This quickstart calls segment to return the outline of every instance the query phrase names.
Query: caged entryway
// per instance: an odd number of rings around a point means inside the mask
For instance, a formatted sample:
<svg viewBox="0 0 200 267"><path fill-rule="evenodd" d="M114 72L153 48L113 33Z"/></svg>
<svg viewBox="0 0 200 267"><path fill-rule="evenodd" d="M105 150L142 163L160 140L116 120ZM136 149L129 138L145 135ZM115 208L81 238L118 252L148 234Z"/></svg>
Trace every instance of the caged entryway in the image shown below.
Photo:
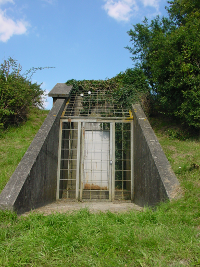
<svg viewBox="0 0 200 267"><path fill-rule="evenodd" d="M57 199L64 199L64 203L70 201L93 201L132 202L140 206L153 206L162 201L175 199L179 197L180 185L170 165L148 120L139 104L133 104L130 111L116 102L115 97L119 99L114 90L100 90L101 86L76 87L69 86L59 82L48 94L53 97L54 105L10 179L0 195L0 209L13 210L21 213L53 202Z"/></svg>
<svg viewBox="0 0 200 267"><path fill-rule="evenodd" d="M58 157L57 188L57 199L64 198L70 201L77 200L84 201L133 201L133 119L132 112L118 104L114 100L106 91L98 91L92 92L88 92L80 93L80 92L71 94L70 99L67 103L60 120L59 152Z"/></svg>

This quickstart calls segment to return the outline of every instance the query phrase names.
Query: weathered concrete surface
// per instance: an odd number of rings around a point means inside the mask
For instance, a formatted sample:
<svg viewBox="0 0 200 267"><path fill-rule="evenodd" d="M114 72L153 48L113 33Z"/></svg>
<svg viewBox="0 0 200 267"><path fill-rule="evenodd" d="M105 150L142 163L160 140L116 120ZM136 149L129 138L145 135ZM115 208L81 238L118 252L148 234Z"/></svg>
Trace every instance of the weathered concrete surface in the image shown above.
<svg viewBox="0 0 200 267"><path fill-rule="evenodd" d="M53 97L53 103L55 103L55 101L59 98L65 98L65 99L69 98L69 95L72 89L72 86L68 86L64 83L57 83L49 93L48 96Z"/></svg>
<svg viewBox="0 0 200 267"><path fill-rule="evenodd" d="M121 202L105 202L101 201L101 202L96 201L86 202L69 202L69 201L65 199L61 199L54 202L52 203L41 207L36 209L33 211L24 213L23 216L27 216L31 213L41 213L45 215L48 215L54 213L70 213L81 209L86 208L92 213L101 212L107 212L109 211L113 213L122 213L132 211L142 211L143 209L144 208L138 206L133 203Z"/></svg>
<svg viewBox="0 0 200 267"><path fill-rule="evenodd" d="M57 173L58 153L59 127L60 117L63 111L67 99L57 99L53 107L34 139L18 166L5 187L0 196L0 209L5 209L14 210L20 213L38 207L56 200L56 181Z"/></svg>
<svg viewBox="0 0 200 267"><path fill-rule="evenodd" d="M147 119L140 105L138 104L133 105L134 127L134 170L134 203L143 206L147 205L151 206L161 201L168 199L172 199L176 197L179 191L179 183L164 153L158 141L156 136Z"/></svg>

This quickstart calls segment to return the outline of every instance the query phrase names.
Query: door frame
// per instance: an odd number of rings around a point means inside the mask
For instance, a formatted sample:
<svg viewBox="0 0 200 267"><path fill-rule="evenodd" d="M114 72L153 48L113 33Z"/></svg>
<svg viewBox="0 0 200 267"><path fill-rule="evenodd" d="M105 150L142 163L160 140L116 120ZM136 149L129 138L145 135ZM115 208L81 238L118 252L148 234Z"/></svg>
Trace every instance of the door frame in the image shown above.
<svg viewBox="0 0 200 267"><path fill-rule="evenodd" d="M109 173L108 178L109 196L109 201L112 201L113 199L113 184L112 180L113 178L113 174L115 174L115 161L113 157L114 154L115 156L115 153L113 153L114 149L114 145L115 141L113 141L113 135L115 138L115 135L113 133L114 126L114 122L110 122L110 121L106 123L111 123L110 124L109 137ZM80 185L80 189L79 200L81 201L83 200L82 196L83 190L84 169L84 158L85 140L85 132L88 130L85 130L84 122L82 122L81 125L81 149L80 164L81 168L80 175L79 183ZM87 123L94 123L94 121L87 120ZM106 122L102 121L100 122L95 122L98 123L104 123Z"/></svg>
<svg viewBox="0 0 200 267"><path fill-rule="evenodd" d="M114 201L115 197L115 123L131 123L131 201L133 201L134 195L134 176L133 178L134 169L133 171L134 166L133 161L134 163L133 142L133 121L127 120L128 119L123 120L105 119L85 118L73 119L70 118L66 119L61 119L60 122L59 143L58 154L57 182L56 199L59 199L60 179L60 167L62 139L62 122L78 122L78 131L77 154L77 159L76 182L76 200L82 200L83 182L84 163L83 158L84 153L82 153L84 150L84 141L85 133L84 122L91 123L110 123L110 166L109 170L110 174L109 183L109 201Z"/></svg>

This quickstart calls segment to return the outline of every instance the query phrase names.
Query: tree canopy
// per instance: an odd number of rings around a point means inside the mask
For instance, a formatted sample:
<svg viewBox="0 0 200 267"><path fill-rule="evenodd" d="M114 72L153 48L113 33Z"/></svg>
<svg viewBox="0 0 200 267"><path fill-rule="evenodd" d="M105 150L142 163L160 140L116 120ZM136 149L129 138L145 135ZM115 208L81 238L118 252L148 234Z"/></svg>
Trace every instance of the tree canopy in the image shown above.
<svg viewBox="0 0 200 267"><path fill-rule="evenodd" d="M151 87L151 91L154 96L159 111L168 115L174 116L186 124L200 129L200 39L200 4L199 0L175 0L168 2L169 6L167 9L169 16L161 18L158 16L150 22L146 19L141 23L135 25L128 32L132 42L132 46L127 47L132 54L132 59L144 72Z"/></svg>

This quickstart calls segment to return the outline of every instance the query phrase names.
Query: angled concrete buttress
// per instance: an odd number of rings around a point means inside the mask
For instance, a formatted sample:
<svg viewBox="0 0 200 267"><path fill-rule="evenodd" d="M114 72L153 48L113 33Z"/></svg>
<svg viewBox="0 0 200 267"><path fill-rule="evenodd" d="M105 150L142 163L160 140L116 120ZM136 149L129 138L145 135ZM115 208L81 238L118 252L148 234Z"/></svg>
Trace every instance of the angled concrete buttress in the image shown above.
<svg viewBox="0 0 200 267"><path fill-rule="evenodd" d="M59 130L60 118L71 90L73 86L67 86L66 84L58 83L49 94L54 99L54 103L53 107L45 120L18 166L0 195L0 209L6 209L16 211L20 213L27 211L54 201L56 200L56 183L57 175L58 153Z"/></svg>
<svg viewBox="0 0 200 267"><path fill-rule="evenodd" d="M180 186L178 181L163 151L153 130L148 121L148 120L139 104L135 104L132 108L134 119L134 131L133 129L134 140L134 203L143 206L153 206L159 202L164 201L168 199L171 200L179 196L180 196Z"/></svg>

